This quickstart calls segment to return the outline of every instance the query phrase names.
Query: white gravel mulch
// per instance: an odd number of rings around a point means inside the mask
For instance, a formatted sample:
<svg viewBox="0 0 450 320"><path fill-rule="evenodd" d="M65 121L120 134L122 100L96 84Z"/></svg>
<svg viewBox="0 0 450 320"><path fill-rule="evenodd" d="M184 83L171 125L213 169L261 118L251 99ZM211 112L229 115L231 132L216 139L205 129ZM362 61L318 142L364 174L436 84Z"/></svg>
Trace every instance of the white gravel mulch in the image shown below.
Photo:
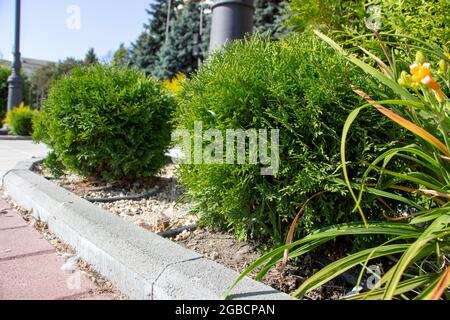
<svg viewBox="0 0 450 320"><path fill-rule="evenodd" d="M66 174L58 178L51 178L51 181L64 188L86 199L111 198L129 196L139 196L148 193L152 195L143 198L130 200L120 200L112 202L92 202L104 209L144 228L153 232L161 232L198 223L199 217L189 214L189 204L182 199L183 191L177 184L174 174L176 167L173 163L162 168L161 172L154 177L141 179L132 183L122 181L110 182L108 183L94 180L90 180L71 173ZM51 175L41 165L34 169L43 176L49 177Z"/></svg>

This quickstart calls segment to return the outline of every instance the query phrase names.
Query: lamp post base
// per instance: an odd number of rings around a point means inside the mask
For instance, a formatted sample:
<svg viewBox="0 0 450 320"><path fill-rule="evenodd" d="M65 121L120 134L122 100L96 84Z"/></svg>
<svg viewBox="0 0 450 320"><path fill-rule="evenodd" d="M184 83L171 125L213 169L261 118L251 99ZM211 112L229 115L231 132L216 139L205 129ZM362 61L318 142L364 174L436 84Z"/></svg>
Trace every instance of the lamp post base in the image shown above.
<svg viewBox="0 0 450 320"><path fill-rule="evenodd" d="M21 76L16 74L12 74L8 79L9 86L8 87L8 99L7 110L8 112L12 110L14 108L19 106L23 101L23 86L24 82Z"/></svg>

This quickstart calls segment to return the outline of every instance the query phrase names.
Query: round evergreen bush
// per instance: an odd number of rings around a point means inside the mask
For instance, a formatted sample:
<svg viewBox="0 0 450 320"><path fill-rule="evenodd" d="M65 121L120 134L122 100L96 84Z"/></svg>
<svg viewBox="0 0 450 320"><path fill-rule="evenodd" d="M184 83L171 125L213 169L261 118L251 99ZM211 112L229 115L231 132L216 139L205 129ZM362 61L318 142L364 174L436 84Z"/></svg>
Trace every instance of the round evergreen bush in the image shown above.
<svg viewBox="0 0 450 320"><path fill-rule="evenodd" d="M34 139L45 142L52 150L47 162L58 172L61 164L66 169L82 175L106 179L129 179L154 175L165 164L171 129L170 119L174 106L173 98L163 90L159 82L136 70L98 65L90 68L78 67L68 76L56 82L53 86L38 118L35 128Z"/></svg>
<svg viewBox="0 0 450 320"><path fill-rule="evenodd" d="M212 127L221 130L263 128L280 129L280 168L276 176L261 176L259 165L182 164L179 171L180 180L196 205L195 210L202 213L204 223L231 229L241 238L271 238L275 244L283 241L291 223L299 209L308 198L321 191L326 191L311 203L300 218L298 231L302 234L334 223L359 219L358 213L352 213L354 203L342 181L340 157L340 139L344 123L351 110L365 103L352 92L350 83L371 92L365 76L349 65L322 41L308 34L289 37L277 42L270 42L257 35L246 41L233 42L226 50L215 53L191 80L186 82L181 93L177 117L178 126L193 131L195 121L202 121L203 132ZM387 142L402 138L404 132L373 110L369 110L352 129L349 145L348 159L356 161L349 164L352 176L358 176L364 168L363 160L369 161L387 147ZM374 198L367 212L373 219L381 216L379 206Z"/></svg>
<svg viewBox="0 0 450 320"><path fill-rule="evenodd" d="M37 112L29 107L22 103L21 105L12 109L12 111L8 112L4 121L9 127L12 134L18 136L30 136L33 131L33 123Z"/></svg>
<svg viewBox="0 0 450 320"><path fill-rule="evenodd" d="M32 111L24 113L19 113L12 117L11 122L11 131L14 135L23 136L29 136L32 134L33 130L33 121L34 115Z"/></svg>

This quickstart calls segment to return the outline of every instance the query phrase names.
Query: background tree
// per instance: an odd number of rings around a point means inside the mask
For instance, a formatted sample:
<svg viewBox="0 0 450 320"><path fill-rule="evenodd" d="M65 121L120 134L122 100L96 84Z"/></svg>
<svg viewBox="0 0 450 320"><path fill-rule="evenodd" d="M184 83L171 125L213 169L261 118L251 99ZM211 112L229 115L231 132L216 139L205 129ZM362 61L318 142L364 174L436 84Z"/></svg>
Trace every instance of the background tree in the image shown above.
<svg viewBox="0 0 450 320"><path fill-rule="evenodd" d="M99 63L98 57L97 56L93 48L89 49L84 60L84 64L88 66L94 65Z"/></svg>
<svg viewBox="0 0 450 320"><path fill-rule="evenodd" d="M131 64L143 70L148 74L151 74L157 62L158 53L165 41L167 14L168 7L167 0L157 0L150 4L150 9L146 10L149 17L148 23L144 25L144 30L135 43L133 43L130 53ZM172 1L171 10L171 18L174 19L174 9L181 0Z"/></svg>
<svg viewBox="0 0 450 320"><path fill-rule="evenodd" d="M165 79L171 77L177 72L189 73L197 67L197 57L193 57L193 37L194 33L200 34L200 15L201 1L197 0L186 1L176 0L171 0L171 9L170 18L169 35L166 42L167 7L167 0L156 0L147 11L149 15L149 21L144 27L144 31L132 45L130 52L130 58L131 64L143 70L147 73ZM200 46L200 52L206 55L208 50L211 19L210 5L204 4L203 29Z"/></svg>
<svg viewBox="0 0 450 320"><path fill-rule="evenodd" d="M75 67L83 64L83 62L72 58L67 58L67 59L58 63L50 63L39 69L32 74L30 79L33 91L34 100L39 107L45 98L46 98L49 91L54 82L60 79L64 76L69 74Z"/></svg>
<svg viewBox="0 0 450 320"><path fill-rule="evenodd" d="M1 122L6 114L7 109L8 89L9 84L8 83L8 79L11 74L11 67L6 65L0 65L0 129L2 126ZM23 68L20 73L24 81L23 90L23 96L25 104L30 104L30 89L31 85L30 80L26 74L25 74Z"/></svg>
<svg viewBox="0 0 450 320"><path fill-rule="evenodd" d="M149 74L151 69L151 64L153 63L154 55L150 54L149 48L153 46L151 46L150 36L147 31L144 31L139 37L132 45L130 51L130 61L131 65L135 66Z"/></svg>
<svg viewBox="0 0 450 320"><path fill-rule="evenodd" d="M123 43L121 43L119 48L114 54L111 63L111 65L118 67L125 67L129 66L130 62L130 58L128 50L125 47Z"/></svg>
<svg viewBox="0 0 450 320"><path fill-rule="evenodd" d="M203 26L201 36L201 42L200 46L201 48L202 58L204 59L206 58L208 54L210 38L211 28L212 16L211 5L209 4L203 4Z"/></svg>
<svg viewBox="0 0 450 320"><path fill-rule="evenodd" d="M285 6L287 5L281 0L256 0L254 6L255 4L254 23L254 30L263 33L268 33L272 39L278 39L283 33L283 23L286 19L283 19Z"/></svg>
<svg viewBox="0 0 450 320"><path fill-rule="evenodd" d="M158 62L154 70L154 75L161 79L169 79L179 72L187 74L195 70L197 63L197 57L194 56L193 48L194 42L194 34L199 33L200 27L200 5L199 1L190 1L179 7L176 13L176 17L173 21L167 42L162 47L158 54Z"/></svg>

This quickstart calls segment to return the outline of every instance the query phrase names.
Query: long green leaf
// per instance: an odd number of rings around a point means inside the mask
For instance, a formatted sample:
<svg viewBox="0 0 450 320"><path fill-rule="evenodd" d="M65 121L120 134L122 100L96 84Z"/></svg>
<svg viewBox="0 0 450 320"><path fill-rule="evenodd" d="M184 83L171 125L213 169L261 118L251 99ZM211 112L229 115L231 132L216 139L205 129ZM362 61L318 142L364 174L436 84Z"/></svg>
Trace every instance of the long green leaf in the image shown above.
<svg viewBox="0 0 450 320"><path fill-rule="evenodd" d="M400 282L396 288L395 292L395 296L409 292L420 287L426 286L432 283L438 278L435 274L430 273L419 276ZM372 290L366 293L361 293L361 294L346 298L345 300L378 300L382 298L385 290L383 289L379 289L377 290Z"/></svg>
<svg viewBox="0 0 450 320"><path fill-rule="evenodd" d="M432 241L436 238L435 233L445 228L450 222L450 215L442 215L433 222L413 244L411 244L394 267L393 266L394 272L392 276L389 280L387 284L385 293L382 299L391 300L395 293L395 289L402 277L406 269L412 262L420 252L423 249Z"/></svg>
<svg viewBox="0 0 450 320"><path fill-rule="evenodd" d="M421 233L421 229L411 225L404 223L378 222L372 222L367 225L357 223L347 223L317 230L304 238L283 246L277 248L269 252L251 264L247 269L242 272L236 280L225 293L225 297L229 296L233 288L244 278L250 273L262 266L276 256L282 257L284 250L304 245L314 241L329 241L339 236L356 235L381 234L387 235L402 236L406 238L415 238L419 237Z"/></svg>
<svg viewBox="0 0 450 320"><path fill-rule="evenodd" d="M395 81L386 76L381 72L357 58L348 54L348 53L331 39L317 30L314 30L315 34L331 46L351 62L360 68L366 73L372 76L376 79L390 88L396 93L403 98L407 100L414 101L418 101L417 97L416 97L409 93L406 89L401 86Z"/></svg>
<svg viewBox="0 0 450 320"><path fill-rule="evenodd" d="M410 224L414 225L415 224L419 224L434 220L443 214L450 214L450 207L443 207L439 208L431 209L429 210L421 213L414 217L410 222Z"/></svg>
<svg viewBox="0 0 450 320"><path fill-rule="evenodd" d="M328 282L348 270L366 261L369 256L372 259L403 252L408 249L409 245L407 244L394 244L363 250L358 252L330 264L322 269L304 282L293 294L294 297L301 298L308 292Z"/></svg>
<svg viewBox="0 0 450 320"><path fill-rule="evenodd" d="M361 111L365 107L361 107L352 111L349 115L344 125L342 134L340 151L341 155L342 168L345 181L348 189L356 204L360 215L365 226L368 224L367 220L361 206L360 207L358 199L353 190L351 182L348 174L346 156L346 142L349 130L351 126Z"/></svg>
<svg viewBox="0 0 450 320"><path fill-rule="evenodd" d="M375 188L367 187L366 189L368 193L369 193L386 198L402 202L410 206L419 210L425 210L425 208L421 206L417 203L409 199L396 194L381 190Z"/></svg>

